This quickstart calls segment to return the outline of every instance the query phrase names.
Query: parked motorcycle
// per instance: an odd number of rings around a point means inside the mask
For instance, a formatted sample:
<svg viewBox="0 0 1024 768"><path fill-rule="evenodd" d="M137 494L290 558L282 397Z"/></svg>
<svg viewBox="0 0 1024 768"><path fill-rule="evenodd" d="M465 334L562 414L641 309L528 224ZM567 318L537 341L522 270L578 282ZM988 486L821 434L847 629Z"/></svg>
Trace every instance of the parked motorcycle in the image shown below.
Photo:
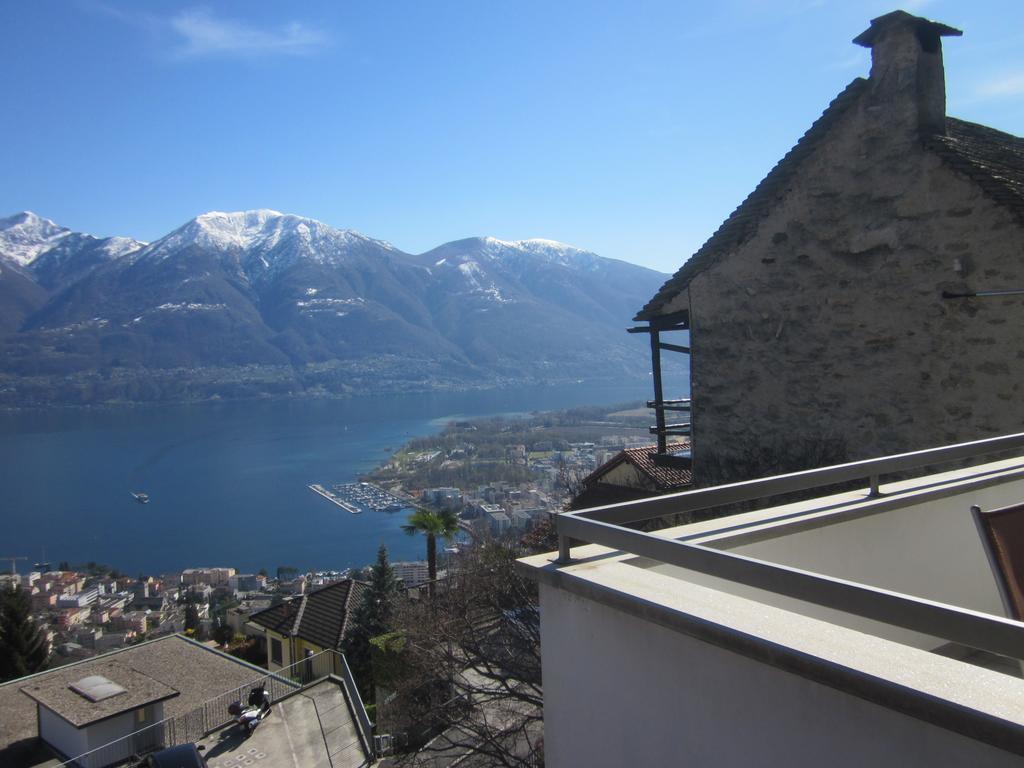
<svg viewBox="0 0 1024 768"><path fill-rule="evenodd" d="M263 685L250 690L247 706L243 707L239 700L229 705L228 710L242 730L246 738L251 735L259 724L271 712L270 695Z"/></svg>

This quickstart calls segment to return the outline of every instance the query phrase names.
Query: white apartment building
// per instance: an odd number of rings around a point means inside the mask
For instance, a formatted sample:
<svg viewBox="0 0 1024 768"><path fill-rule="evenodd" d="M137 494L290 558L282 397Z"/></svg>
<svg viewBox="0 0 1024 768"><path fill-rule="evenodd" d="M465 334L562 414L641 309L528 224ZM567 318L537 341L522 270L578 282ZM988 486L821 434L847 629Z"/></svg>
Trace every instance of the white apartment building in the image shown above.
<svg viewBox="0 0 1024 768"><path fill-rule="evenodd" d="M557 515L561 552L522 559L520 568L539 582L545 704L545 759L548 766L686 765L691 766L1019 766L1024 760L1024 623L1019 622L1024 572L1024 434L1009 436ZM670 514L710 511L738 502L758 505L758 510L651 532L638 531L632 524ZM1004 528L993 536L981 519L999 509ZM778 494L794 492L813 497L773 507ZM991 461L1010 449L1013 458Z"/></svg>

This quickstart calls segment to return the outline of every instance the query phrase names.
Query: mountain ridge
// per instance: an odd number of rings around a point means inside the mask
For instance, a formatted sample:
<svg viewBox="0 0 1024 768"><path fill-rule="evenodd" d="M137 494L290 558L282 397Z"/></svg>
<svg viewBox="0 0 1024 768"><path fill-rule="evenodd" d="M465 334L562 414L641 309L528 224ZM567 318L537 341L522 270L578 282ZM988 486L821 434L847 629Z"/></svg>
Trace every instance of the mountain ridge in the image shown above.
<svg viewBox="0 0 1024 768"><path fill-rule="evenodd" d="M668 276L545 238L511 241L480 237L451 241L421 254L409 254L384 241L302 216L261 209L201 214L152 243L79 234L29 212L0 219L0 403L187 399L275 394L349 394L366 391L492 386L512 382L640 375L647 370L643 350L622 333L634 312ZM147 395L147 379L166 380L174 370L182 383Z"/></svg>

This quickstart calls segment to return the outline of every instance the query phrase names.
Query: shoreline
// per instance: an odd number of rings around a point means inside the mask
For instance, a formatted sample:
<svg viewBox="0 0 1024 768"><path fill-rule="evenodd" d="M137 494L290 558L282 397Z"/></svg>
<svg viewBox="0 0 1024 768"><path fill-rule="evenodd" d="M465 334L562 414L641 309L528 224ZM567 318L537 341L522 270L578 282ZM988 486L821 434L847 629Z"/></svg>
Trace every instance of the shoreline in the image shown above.
<svg viewBox="0 0 1024 768"><path fill-rule="evenodd" d="M220 403L213 407L62 409L0 416L0 449L8 459L5 477L11 497L20 499L17 516L19 550L37 560L108 562L126 572L164 573L213 562L228 564L246 573L283 564L314 570L360 567L372 561L377 546L383 542L396 559L418 559L422 547L400 529L404 514L339 514L303 487L360 479L384 465L409 441L437 435L449 421L486 419L498 414L530 414L642 399L641 386L611 387L584 384L557 388L498 389L482 393L342 398ZM55 465L74 469L67 482L49 483ZM144 525L152 542L143 550L131 546ZM144 489L153 501L141 507L126 491ZM281 531L269 540L263 532L276 525ZM312 520L320 527L313 535L306 529ZM8 525L16 521L12 507Z"/></svg>
<svg viewBox="0 0 1024 768"><path fill-rule="evenodd" d="M538 378L510 379L497 382L459 382L447 386L419 387L397 387L368 391L329 392L325 391L307 391L283 393L266 393L243 396L226 396L215 395L199 398L159 400L123 400L79 403L62 401L34 403L22 405L0 404L0 414L16 415L72 412L77 413L142 410L192 406L222 405L306 401L350 401L363 398L418 396L434 394L443 395L463 393L496 392L533 387L598 386L620 386L624 382L638 384L650 382L647 377L626 378L613 376L584 378L570 376L563 378Z"/></svg>

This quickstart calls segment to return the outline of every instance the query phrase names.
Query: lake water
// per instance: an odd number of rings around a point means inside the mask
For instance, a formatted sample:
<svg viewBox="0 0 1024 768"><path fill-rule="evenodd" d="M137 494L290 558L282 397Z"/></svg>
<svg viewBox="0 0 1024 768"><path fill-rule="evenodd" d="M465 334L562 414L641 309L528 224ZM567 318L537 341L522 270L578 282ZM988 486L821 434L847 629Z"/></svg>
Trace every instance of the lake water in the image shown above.
<svg viewBox="0 0 1024 768"><path fill-rule="evenodd" d="M342 400L291 400L78 411L70 410L0 414L0 555L28 557L17 564L21 572L37 560L105 563L131 574L152 574L200 566L233 566L246 573L286 565L303 569L338 569L372 563L379 543L387 545L392 561L424 558L423 537L409 537L400 531L406 515L368 512L353 516L307 489L308 483L345 483L375 467L411 437L435 433L448 419L618 403L649 398L649 382L636 382L613 387L586 384L466 393L436 393ZM143 505L132 499L131 490L148 492L151 502Z"/></svg>

